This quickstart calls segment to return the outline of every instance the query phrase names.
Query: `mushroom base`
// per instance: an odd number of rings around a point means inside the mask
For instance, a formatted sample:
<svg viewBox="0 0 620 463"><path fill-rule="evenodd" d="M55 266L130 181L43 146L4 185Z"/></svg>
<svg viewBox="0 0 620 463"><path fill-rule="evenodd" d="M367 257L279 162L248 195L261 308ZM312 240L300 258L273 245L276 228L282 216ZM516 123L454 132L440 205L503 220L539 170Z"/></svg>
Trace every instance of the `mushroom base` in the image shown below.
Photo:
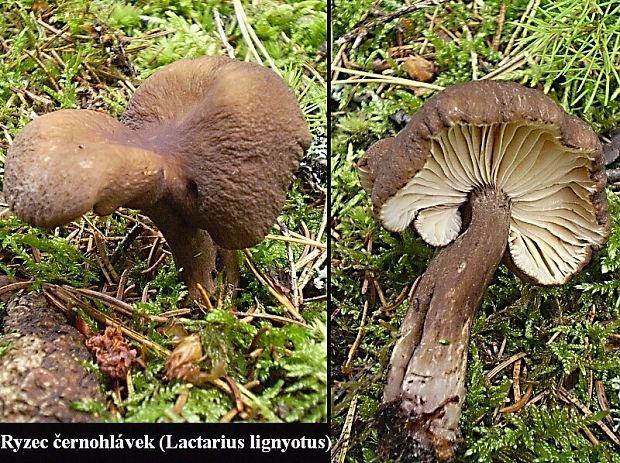
<svg viewBox="0 0 620 463"><path fill-rule="evenodd" d="M422 275L412 296L409 310L402 324L391 359L388 380L379 414L382 453L387 457L399 461L448 461L452 459L458 442L458 423L465 393L464 387L470 330L474 315L506 249L510 219L510 203L502 193L487 189L472 192L469 203L471 207L471 220L467 229L451 244L437 252L426 272Z"/></svg>
<svg viewBox="0 0 620 463"><path fill-rule="evenodd" d="M159 228L171 249L176 266L180 269L181 277L188 287L190 299L198 301L203 300L204 295L199 286L199 284L210 299L215 296L217 279L220 272L224 272L224 288L232 296L240 281L238 252L234 250L223 249L214 242L208 232L189 224L177 214L173 213L170 209L164 210L160 209L154 210L148 210L147 214Z"/></svg>

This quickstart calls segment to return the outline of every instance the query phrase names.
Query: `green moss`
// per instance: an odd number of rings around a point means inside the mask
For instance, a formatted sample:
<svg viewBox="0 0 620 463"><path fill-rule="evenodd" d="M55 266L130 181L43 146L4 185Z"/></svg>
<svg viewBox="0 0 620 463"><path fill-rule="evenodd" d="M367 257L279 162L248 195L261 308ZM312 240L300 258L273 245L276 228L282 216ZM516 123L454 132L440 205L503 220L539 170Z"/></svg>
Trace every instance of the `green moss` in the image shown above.
<svg viewBox="0 0 620 463"><path fill-rule="evenodd" d="M460 424L464 439L457 462L618 461L616 447L595 422L601 418L601 406L590 388L600 380L608 398L615 427L620 423L620 361L617 344L620 297L618 281L620 237L617 224L620 202L616 193L608 190L613 229L607 247L593 256L591 263L568 284L558 288L539 288L522 282L501 265L497 271L472 327L466 399ZM331 343L332 393L332 435L337 438L344 428L348 412L357 404L345 461L378 461L375 413L380 402L389 358L401 322L409 306L406 301L386 310L372 281L376 281L389 305L421 275L434 252L410 231L397 234L386 232L373 219L370 200L361 187L354 166L374 141L397 133L404 126L399 115L414 113L434 92L378 83L334 84L332 95L335 110L332 117L332 299L333 310ZM390 55L390 47L406 44L411 55L425 54L437 68L433 83L444 86L473 79L472 51L480 77L496 68L504 57L504 51L529 2L525 0L506 2L507 8L498 50L492 48L502 1L468 2L453 1L403 15L383 25L370 27L375 19L404 6L401 2L356 0L333 3L334 40L351 31L362 30L369 32L353 50L354 36L343 48L351 67L372 73L375 59L389 66L395 75L407 78L396 57ZM526 29L521 42L542 69L528 63L513 73L500 76L529 84L551 82L566 63L567 48L555 57L547 56L543 47L532 53L530 34L547 37L545 44L551 48L557 42L550 37L596 10L611 11L617 2L603 1L582 3L568 0L561 2L542 1L536 18L542 21ZM580 89L597 94L588 107L586 96L564 108L591 123L599 133L617 125L616 102L605 102L605 86ZM527 354L521 361L521 393L532 387L531 399L540 395L536 402L514 413L500 413L498 409L514 403L513 363L489 380L486 374L506 358L521 353ZM612 16L600 16L601 21L591 24L589 52L599 56L605 53L595 43L609 39L606 60L615 57L615 26ZM579 95L563 83L587 72L582 62L574 61L565 75L547 88L553 97L562 101L570 91L569 101ZM587 417L557 397L557 384L564 384L573 398L588 406L595 415ZM559 15L566 21L554 28L558 15L539 16L546 11L559 11L569 3L574 14ZM587 428L602 443L593 446L582 432ZM356 350L350 350L359 332L362 338ZM362 327L362 313L365 303L369 311ZM585 79L598 79L602 68ZM340 72L339 81L349 77Z"/></svg>
<svg viewBox="0 0 620 463"><path fill-rule="evenodd" d="M64 0L50 3L43 12L33 1L19 0L5 5L0 18L0 133L12 139L34 116L63 108L87 108L121 115L131 93L130 89L164 65L182 58L226 53L216 26L215 9L219 12L225 35L237 58L254 60L240 31L232 2L221 0L202 2L182 0L158 0L135 2L120 0ZM260 376L264 382L252 389L247 416L234 418L238 421L326 420L326 376L327 350L324 332L316 328L326 320L325 301L309 303L301 309L309 326L295 329L258 318L246 323L231 313L257 309L268 314L283 314L283 308L243 263L240 298L224 302L221 309L204 313L194 306L192 314L176 318L187 334L200 334L205 355L199 366L206 372L222 361L227 367L227 373L242 386ZM98 235L108 258L135 223L145 217L124 209L102 219L89 214L70 225L50 231L30 227L9 216L0 217L0 271L20 279L34 279L34 289L48 283L100 289L111 294L117 287L108 285L92 235ZM326 41L326 0L267 1L256 4L242 0L246 15L277 67L299 98L300 106L317 141L326 134L327 106L325 95L326 60L318 57L320 48ZM74 406L99 413L107 421L218 421L235 406L234 399L211 384L196 386L165 379L165 359L136 342L129 343L142 354L147 367L135 366L131 373L133 393L123 386L120 399L112 383L100 376L106 402L115 404L107 414L102 412L101 404L83 403ZM160 315L172 310L190 307L186 289L170 256L153 270L145 272L154 262L148 258L153 245L159 256L164 243L155 243L152 231L147 229L123 250L114 266L117 275L127 270L127 287L135 284L136 295L146 294L146 302L136 302L134 318L124 318L108 306L88 297L84 302L122 320L124 324L171 351L175 346L163 325L147 321L138 314ZM325 184L310 185L301 177L294 184L280 218L292 231L303 232L302 223L315 234L322 222ZM290 265L283 241L266 240L251 250L258 267L268 274L286 274ZM268 346L258 343L268 353L258 359L248 356L256 333L262 326L270 326L274 337ZM101 326L78 308L74 309L96 333ZM174 412L176 400L187 390L188 398L178 414ZM2 174L8 141L0 142L0 170ZM299 259L304 246L293 245L294 258ZM275 385L279 384L279 393L274 395ZM327 150L319 144L312 149Z"/></svg>
<svg viewBox="0 0 620 463"><path fill-rule="evenodd" d="M616 127L620 121L619 106L616 100L620 93L620 76L617 69L617 63L620 58L620 26L615 19L620 13L620 4L611 0L591 0L583 2L573 0L543 1L530 23L524 26L527 33L518 43L527 59L529 65L518 73L531 85L541 84L545 92L554 92L565 110L579 114L585 120L594 126L597 131L608 131Z"/></svg>

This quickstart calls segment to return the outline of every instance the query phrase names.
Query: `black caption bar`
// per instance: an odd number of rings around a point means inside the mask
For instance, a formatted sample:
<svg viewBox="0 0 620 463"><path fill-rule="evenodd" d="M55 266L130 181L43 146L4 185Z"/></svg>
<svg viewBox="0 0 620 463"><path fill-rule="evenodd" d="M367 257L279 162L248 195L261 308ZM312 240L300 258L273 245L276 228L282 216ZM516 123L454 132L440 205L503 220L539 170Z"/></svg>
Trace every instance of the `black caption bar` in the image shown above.
<svg viewBox="0 0 620 463"><path fill-rule="evenodd" d="M325 424L295 424L85 424L0 424L0 461L50 461L62 461L74 457L80 458L89 457L82 462L101 461L136 461L137 456L148 458L152 461L167 461L173 458L183 458L178 461L256 462L303 461L328 462L330 453L329 426Z"/></svg>

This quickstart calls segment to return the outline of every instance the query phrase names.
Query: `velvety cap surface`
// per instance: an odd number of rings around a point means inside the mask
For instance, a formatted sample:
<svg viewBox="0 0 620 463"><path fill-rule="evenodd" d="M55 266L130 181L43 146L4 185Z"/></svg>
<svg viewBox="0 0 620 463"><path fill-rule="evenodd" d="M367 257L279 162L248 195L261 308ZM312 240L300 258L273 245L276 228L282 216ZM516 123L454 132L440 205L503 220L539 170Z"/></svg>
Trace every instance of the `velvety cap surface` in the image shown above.
<svg viewBox="0 0 620 463"><path fill-rule="evenodd" d="M311 144L311 136L292 90L285 81L272 71L261 66L220 57L204 57L177 62L157 72L142 84L134 95L123 117L125 124L147 133L153 129L153 137L162 140L185 178L167 178L169 192L187 220L206 230L219 245L226 248L241 248L251 246L260 241L275 222L286 198L287 191L304 151Z"/></svg>
<svg viewBox="0 0 620 463"><path fill-rule="evenodd" d="M108 115L88 110L61 110L35 118L21 131L9 149L6 161L4 184L6 198L12 210L23 220L31 224L48 228L66 224L92 209L101 215L109 214L121 205L133 205L137 207L143 202L147 202L147 196L157 195L158 185L164 175L160 156L151 151L140 147L133 132Z"/></svg>

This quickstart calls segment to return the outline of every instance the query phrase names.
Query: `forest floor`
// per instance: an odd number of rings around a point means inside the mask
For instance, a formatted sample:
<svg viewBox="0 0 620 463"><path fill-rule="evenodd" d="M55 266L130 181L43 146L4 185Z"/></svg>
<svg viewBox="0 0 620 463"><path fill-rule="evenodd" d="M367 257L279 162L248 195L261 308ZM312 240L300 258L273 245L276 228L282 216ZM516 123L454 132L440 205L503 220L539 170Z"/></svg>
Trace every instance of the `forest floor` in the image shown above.
<svg viewBox="0 0 620 463"><path fill-rule="evenodd" d="M448 85L483 78L512 80L545 91L568 111L590 124L605 143L607 134L620 124L619 92L620 34L618 3L606 0L576 1L448 1L336 0L332 6L334 41L331 77L332 282L330 312L333 462L378 462L376 419L389 359L414 281L422 274L434 252L412 230L398 234L386 231L374 220L369 199L360 184L354 167L371 143L397 133L429 97ZM457 462L620 462L620 228L618 223L620 200L614 184L607 189L613 228L607 245L578 276L562 287L543 288L524 283L501 265L489 287L473 325L469 353L466 399L460 423L462 437Z"/></svg>
<svg viewBox="0 0 620 463"><path fill-rule="evenodd" d="M110 324L122 325L128 345L139 353L139 360L123 380L107 379L93 361L87 365L100 379L104 401L75 403L76 408L97 414L97 420L115 422L175 422L216 421L325 422L327 417L326 229L327 225L326 54L326 0L219 1L191 2L176 0L130 1L18 0L3 3L0 27L0 170L9 145L21 128L38 115L65 108L91 109L119 116L136 87L156 69L180 59L206 55L226 55L263 64L281 74L294 89L313 136L313 144L303 160L277 224L263 242L241 253L241 280L235 300L219 287L216 304L206 300L192 303L186 299L187 289L179 278L166 243L148 218L133 210L122 209L102 218L89 213L71 224L50 231L31 227L13 217L4 203L0 215L0 271L12 278L15 288L44 295L49 303L79 316L83 333L92 336ZM166 379L166 360L179 341L190 334L198 334L204 355L195 365L206 374L218 368L220 374L203 385ZM0 305L1 318L6 305Z"/></svg>

